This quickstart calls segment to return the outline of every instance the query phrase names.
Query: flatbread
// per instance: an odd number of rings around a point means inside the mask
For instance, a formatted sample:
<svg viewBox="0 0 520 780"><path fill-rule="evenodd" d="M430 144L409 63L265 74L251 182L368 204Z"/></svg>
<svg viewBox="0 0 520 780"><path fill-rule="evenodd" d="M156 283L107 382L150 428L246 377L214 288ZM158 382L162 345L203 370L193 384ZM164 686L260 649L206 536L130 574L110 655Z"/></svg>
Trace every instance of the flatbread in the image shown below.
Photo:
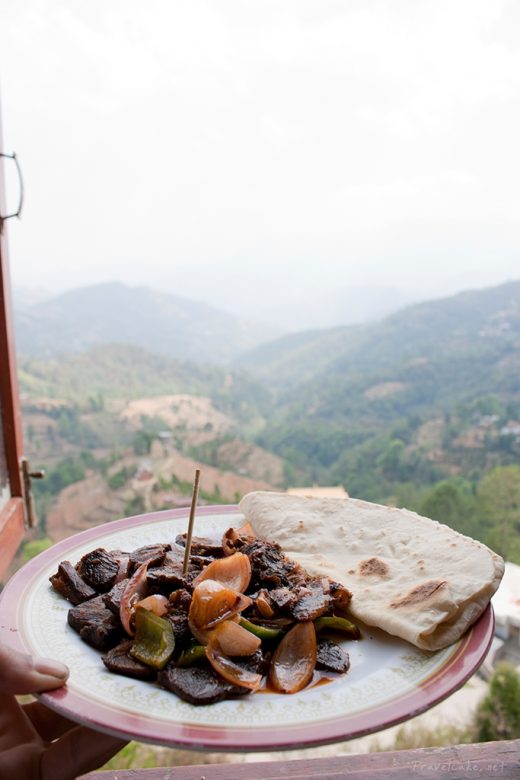
<svg viewBox="0 0 520 780"><path fill-rule="evenodd" d="M259 491L247 494L240 503L240 509L259 537L279 543L287 557L299 563L310 573L328 577L345 585L353 593L350 610L353 617L400 637L423 649L438 650L458 640L483 612L499 585L504 571L504 560L483 544L459 533L444 525L407 510L388 507L355 499L311 498L280 493Z"/></svg>

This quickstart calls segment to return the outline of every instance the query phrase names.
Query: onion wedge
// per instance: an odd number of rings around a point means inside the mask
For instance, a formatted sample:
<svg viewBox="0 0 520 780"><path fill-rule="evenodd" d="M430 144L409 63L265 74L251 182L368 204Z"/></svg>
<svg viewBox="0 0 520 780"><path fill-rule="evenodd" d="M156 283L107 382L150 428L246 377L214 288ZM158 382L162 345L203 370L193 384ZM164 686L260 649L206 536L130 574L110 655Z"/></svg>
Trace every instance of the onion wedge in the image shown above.
<svg viewBox="0 0 520 780"><path fill-rule="evenodd" d="M250 598L229 588L214 580L208 579L198 584L194 589L188 615L189 627L196 639L203 644L207 644L209 639L206 632L225 620L235 617L248 606L252 603Z"/></svg>
<svg viewBox="0 0 520 780"><path fill-rule="evenodd" d="M132 620L136 604L143 599L148 590L147 577L147 571L149 562L147 561L138 567L128 582L121 597L120 604L120 619L124 629L129 636L134 636L135 632L132 624Z"/></svg>
<svg viewBox="0 0 520 780"><path fill-rule="evenodd" d="M316 632L312 622L299 622L283 637L272 657L268 678L269 685L277 692L290 694L300 691L309 683L312 678L316 663L317 653Z"/></svg>
<svg viewBox="0 0 520 780"><path fill-rule="evenodd" d="M222 541L223 550L225 555L233 555L237 550L237 548L249 543L255 539L256 535L250 523L247 523L238 529L232 528L228 529L223 536Z"/></svg>
<svg viewBox="0 0 520 780"><path fill-rule="evenodd" d="M252 691L257 690L261 683L261 675L243 669L235 663L224 653L217 637L213 636L206 648L206 656L214 670L230 683L237 686L246 688Z"/></svg>
<svg viewBox="0 0 520 780"><path fill-rule="evenodd" d="M155 594L148 596L135 604L136 608L141 607L152 612L158 616L163 616L168 610L169 601L166 596L159 594Z"/></svg>
<svg viewBox="0 0 520 780"><path fill-rule="evenodd" d="M209 642L213 641L213 637L217 638L221 649L227 656L251 656L261 647L261 639L248 630L232 620L228 620L219 624L213 631Z"/></svg>
<svg viewBox="0 0 520 780"><path fill-rule="evenodd" d="M243 593L248 587L251 577L251 565L248 556L240 552L236 552L224 558L218 558L214 560L204 568L194 581L195 587L201 582L208 579L212 579L233 590Z"/></svg>

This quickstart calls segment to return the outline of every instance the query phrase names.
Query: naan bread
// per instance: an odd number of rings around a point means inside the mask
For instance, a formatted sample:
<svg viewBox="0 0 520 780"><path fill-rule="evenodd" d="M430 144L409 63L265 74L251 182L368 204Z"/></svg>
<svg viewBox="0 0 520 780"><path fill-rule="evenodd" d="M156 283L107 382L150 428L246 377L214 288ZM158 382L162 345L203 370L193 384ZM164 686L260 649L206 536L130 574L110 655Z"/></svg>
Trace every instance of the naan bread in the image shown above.
<svg viewBox="0 0 520 780"><path fill-rule="evenodd" d="M351 612L355 618L407 640L422 649L437 650L457 640L480 616L498 587L504 572L504 560L484 545L437 522L403 509L392 508L354 499L322 499L267 492L254 492L246 495L240 503L240 509L259 537L279 543L286 555L303 566L309 572L336 580L352 591Z"/></svg>

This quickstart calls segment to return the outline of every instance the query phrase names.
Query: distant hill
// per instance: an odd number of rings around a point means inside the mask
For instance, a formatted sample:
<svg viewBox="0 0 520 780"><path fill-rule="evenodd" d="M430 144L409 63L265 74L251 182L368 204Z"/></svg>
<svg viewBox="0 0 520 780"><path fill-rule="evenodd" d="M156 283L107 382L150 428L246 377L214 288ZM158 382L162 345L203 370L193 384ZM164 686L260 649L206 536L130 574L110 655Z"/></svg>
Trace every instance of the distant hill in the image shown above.
<svg viewBox="0 0 520 780"><path fill-rule="evenodd" d="M247 322L205 304L143 287L132 287L116 282L90 286L68 291L30 305L24 300L22 305L15 307L15 327L17 350L21 355L51 358L64 353L84 351L96 345L114 343L130 344L178 359L201 363L225 363L237 355L279 335L279 331L261 324Z"/></svg>
<svg viewBox="0 0 520 780"><path fill-rule="evenodd" d="M381 497L393 482L427 483L454 474L482 474L494 464L514 461L520 453L513 437L499 434L508 420L520 420L520 282L512 282L491 289L461 293L456 296L409 307L375 324L290 335L240 357L239 363L275 393L273 410L256 442L310 473L314 481L344 484L347 489L366 497Z"/></svg>
<svg viewBox="0 0 520 780"><path fill-rule="evenodd" d="M375 323L291 334L262 345L239 356L234 362L273 386L281 388L293 387L313 379L320 380L333 375L353 378L357 376L367 378L373 375L393 375L397 367L429 360L442 360L459 356L464 360L506 354L512 357L518 349L520 334L520 280L484 290L464 292L448 298L431 301L410 306Z"/></svg>

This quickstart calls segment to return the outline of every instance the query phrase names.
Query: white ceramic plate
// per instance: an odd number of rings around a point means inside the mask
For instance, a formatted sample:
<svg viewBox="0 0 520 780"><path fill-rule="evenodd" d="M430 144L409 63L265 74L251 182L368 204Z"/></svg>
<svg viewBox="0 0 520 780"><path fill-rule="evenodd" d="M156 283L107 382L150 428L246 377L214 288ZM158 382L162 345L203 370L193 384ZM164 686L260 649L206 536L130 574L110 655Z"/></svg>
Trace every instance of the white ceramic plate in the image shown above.
<svg viewBox="0 0 520 780"><path fill-rule="evenodd" d="M192 706L159 686L108 673L97 651L85 644L66 622L70 604L53 590L48 580L63 559L76 563L83 554L96 547L131 550L153 542L171 542L187 528L188 509L180 509L128 518L87 530L48 549L19 570L3 590L0 600L0 629L3 641L26 652L60 659L70 667L70 679L64 688L40 696L46 705L77 722L111 734L157 744L215 750L278 750L345 740L382 729L416 715L447 697L472 675L484 659L493 636L494 622L491 607L459 642L437 653L426 652L374 628L363 627L363 639L344 643L352 661L347 675L324 685L317 685L293 695L259 693L207 706ZM240 526L244 519L235 506L217 506L198 509L195 535L220 537L229 526Z"/></svg>

